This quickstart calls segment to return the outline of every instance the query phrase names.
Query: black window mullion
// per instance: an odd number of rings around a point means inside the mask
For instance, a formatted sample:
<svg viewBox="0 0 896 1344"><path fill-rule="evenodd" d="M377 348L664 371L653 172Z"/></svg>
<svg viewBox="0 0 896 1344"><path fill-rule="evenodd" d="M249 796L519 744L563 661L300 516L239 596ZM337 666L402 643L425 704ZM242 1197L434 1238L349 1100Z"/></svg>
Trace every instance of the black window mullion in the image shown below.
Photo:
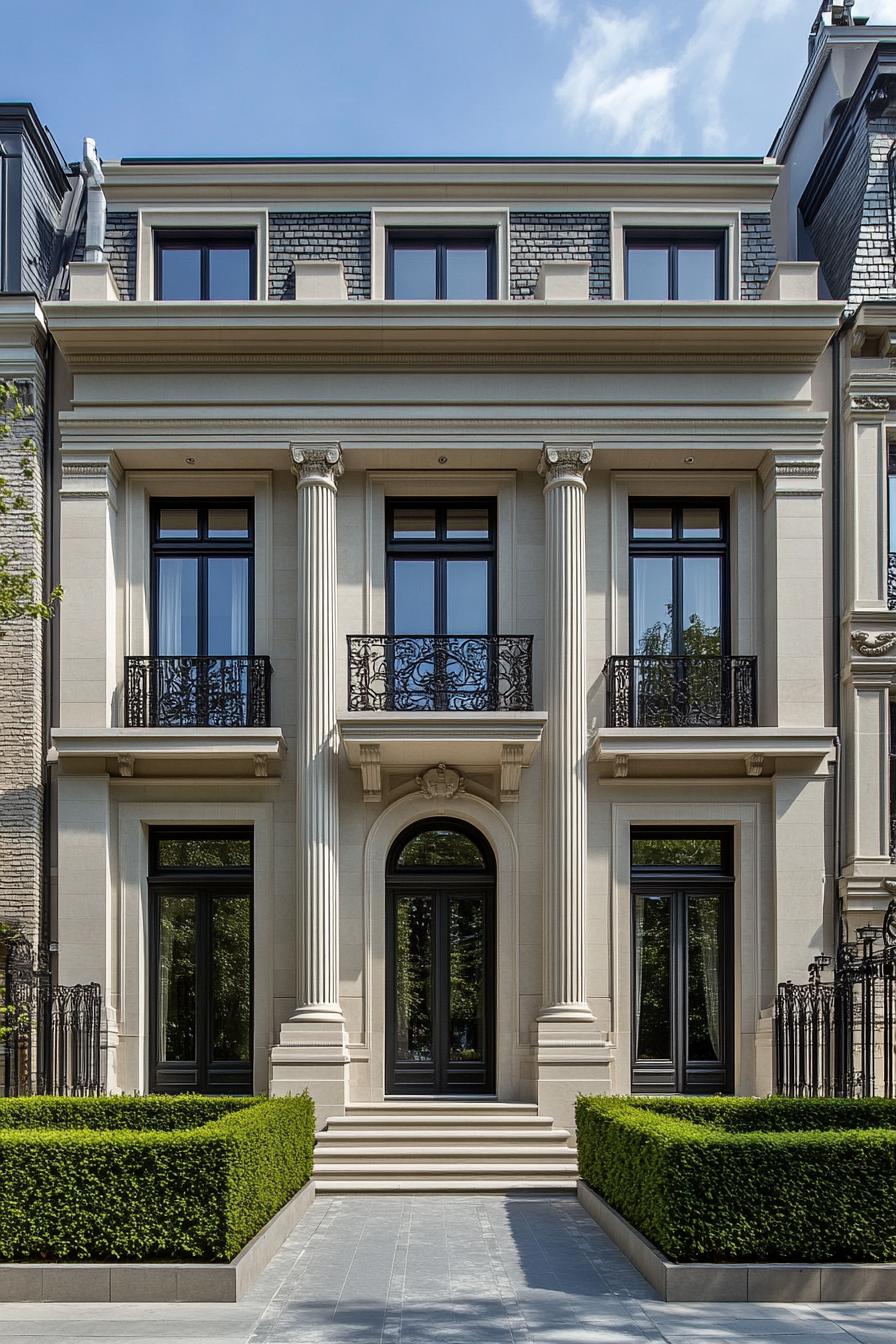
<svg viewBox="0 0 896 1344"><path fill-rule="evenodd" d="M676 244L671 244L668 250L668 290L670 299L675 300L678 298L678 248Z"/></svg>
<svg viewBox="0 0 896 1344"><path fill-rule="evenodd" d="M436 297L440 300L445 299L447 291L447 245L442 241L436 248Z"/></svg>
<svg viewBox="0 0 896 1344"><path fill-rule="evenodd" d="M209 297L210 287L209 272L210 274L209 259L209 249L208 245L204 245L201 250L200 285L200 296L202 301L207 301Z"/></svg>

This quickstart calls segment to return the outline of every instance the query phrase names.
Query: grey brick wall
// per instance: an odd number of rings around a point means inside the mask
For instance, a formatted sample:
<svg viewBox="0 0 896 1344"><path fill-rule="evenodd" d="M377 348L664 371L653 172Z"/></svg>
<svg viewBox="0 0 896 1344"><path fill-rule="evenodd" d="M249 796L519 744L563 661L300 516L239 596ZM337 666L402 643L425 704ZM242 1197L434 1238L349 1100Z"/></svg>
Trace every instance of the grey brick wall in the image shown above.
<svg viewBox="0 0 896 1344"><path fill-rule="evenodd" d="M368 299L371 293L371 260L370 215L366 212L272 212L269 216L268 252L269 298L273 300L295 298L293 263L295 259L326 261L340 261L343 265L349 299Z"/></svg>
<svg viewBox="0 0 896 1344"><path fill-rule="evenodd" d="M542 261L587 261L590 265L589 297L593 300L609 299L611 294L610 275L610 218L607 212L510 212L510 299L532 299Z"/></svg>
<svg viewBox="0 0 896 1344"><path fill-rule="evenodd" d="M111 270L123 299L133 300L136 296L137 220L137 212L109 212L107 216L106 235L106 249Z"/></svg>
<svg viewBox="0 0 896 1344"><path fill-rule="evenodd" d="M108 212L106 226L106 253L122 299L133 301L136 297L137 221L137 212ZM79 262L84 259L85 241L85 225L82 225L71 259Z"/></svg>
<svg viewBox="0 0 896 1344"><path fill-rule="evenodd" d="M40 910L42 814L43 800L42 657L43 623L26 618L5 623L0 641L0 921L18 923L33 941L37 938ZM30 432L40 447L44 392L38 364L31 399L35 409L34 421L22 421L9 439L0 442L0 472L15 490L21 490L41 519L43 494L40 454L35 460L35 479L27 481L18 466L21 440ZM0 516L0 551L17 553L17 566L41 570L42 543L22 517L9 514Z"/></svg>
<svg viewBox="0 0 896 1344"><path fill-rule="evenodd" d="M760 298L777 260L772 235L770 213L744 213L741 217L741 300L756 300Z"/></svg>

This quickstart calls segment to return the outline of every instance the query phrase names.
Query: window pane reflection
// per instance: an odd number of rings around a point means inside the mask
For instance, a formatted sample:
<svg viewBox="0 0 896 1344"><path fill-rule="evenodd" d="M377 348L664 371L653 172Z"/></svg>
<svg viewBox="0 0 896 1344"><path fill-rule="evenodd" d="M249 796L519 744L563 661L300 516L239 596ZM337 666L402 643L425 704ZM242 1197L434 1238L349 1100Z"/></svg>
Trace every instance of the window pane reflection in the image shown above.
<svg viewBox="0 0 896 1344"><path fill-rule="evenodd" d="M435 510L425 508L396 508L393 513L393 536L395 540L435 539L436 535Z"/></svg>
<svg viewBox="0 0 896 1344"><path fill-rule="evenodd" d="M211 914L212 1033L212 1056L213 1060L248 1061L251 1056L251 968L250 959L251 937L251 899L247 896L217 897L213 900Z"/></svg>
<svg viewBox="0 0 896 1344"><path fill-rule="evenodd" d="M718 507L709 506L705 507L685 507L682 512L682 537L686 539L716 539L721 537L721 528L720 515Z"/></svg>
<svg viewBox="0 0 896 1344"><path fill-rule="evenodd" d="M466 1062L482 1060L484 1040L485 955L484 900L480 899L452 899L449 908L449 960L450 1018L449 1057L451 1061Z"/></svg>
<svg viewBox="0 0 896 1344"><path fill-rule="evenodd" d="M208 535L210 539L232 539L249 538L249 525L248 510L243 507L210 507L208 514Z"/></svg>
<svg viewBox="0 0 896 1344"><path fill-rule="evenodd" d="M249 650L249 559L245 557L229 557L213 556L208 559L208 626L207 651L210 656L245 655Z"/></svg>
<svg viewBox="0 0 896 1344"><path fill-rule="evenodd" d="M392 297L396 299L415 300L436 299L436 247L418 247L402 246L393 248L392 259Z"/></svg>
<svg viewBox="0 0 896 1344"><path fill-rule="evenodd" d="M199 537L198 518L198 511L194 508L163 507L159 511L159 519L158 532L159 538L173 540L182 539L195 539Z"/></svg>
<svg viewBox="0 0 896 1344"><path fill-rule="evenodd" d="M715 247L705 249L689 247L683 247L678 249L677 258L678 284L678 299L696 302L713 301L717 296L717 251Z"/></svg>
<svg viewBox="0 0 896 1344"><path fill-rule="evenodd" d="M446 253L446 298L458 300L462 299L475 300L488 298L488 260L489 254L487 248L447 248Z"/></svg>
<svg viewBox="0 0 896 1344"><path fill-rule="evenodd" d="M659 507L637 506L632 509L632 536L637 539L671 539L673 535L672 526L672 508L657 506Z"/></svg>
<svg viewBox="0 0 896 1344"><path fill-rule="evenodd" d="M209 300L240 300L249 299L251 295L251 251L247 248L218 247L209 249Z"/></svg>
<svg viewBox="0 0 896 1344"><path fill-rule="evenodd" d="M627 251L627 298L634 300L645 300L662 301L669 298L669 253L667 248L629 247Z"/></svg>
<svg viewBox="0 0 896 1344"><path fill-rule="evenodd" d="M446 536L448 540L488 539L490 535L489 513L485 508L452 508L448 507L446 517Z"/></svg>
<svg viewBox="0 0 896 1344"><path fill-rule="evenodd" d="M672 653L673 561L671 557L638 556L633 559L632 628L633 653L659 655Z"/></svg>
<svg viewBox="0 0 896 1344"><path fill-rule="evenodd" d="M156 634L158 654L162 656L190 656L198 654L198 561L196 557L177 557L165 556L158 559L158 588Z"/></svg>
<svg viewBox="0 0 896 1344"><path fill-rule="evenodd" d="M635 982L634 989L636 1057L641 1060L671 1060L671 900L666 896L636 895L635 900Z"/></svg>
<svg viewBox="0 0 896 1344"><path fill-rule="evenodd" d="M175 248L164 248L159 253L161 270L160 285L161 299L168 300L192 301L201 299L201 249Z"/></svg>
<svg viewBox="0 0 896 1344"><path fill-rule="evenodd" d="M446 633L472 635L489 633L489 563L484 560L452 561L447 562L447 610Z"/></svg>
<svg viewBox="0 0 896 1344"><path fill-rule="evenodd" d="M687 656L718 655L721 651L721 559L717 557L688 557L682 559L682 625L682 649Z"/></svg>
<svg viewBox="0 0 896 1344"><path fill-rule="evenodd" d="M719 1061L722 1056L720 1001L721 990L720 969L721 897L714 894L689 895L687 903L688 1007L688 1059L694 1061Z"/></svg>
<svg viewBox="0 0 896 1344"><path fill-rule="evenodd" d="M434 632L434 584L435 562L430 560L411 560L395 559L393 567L393 633L400 635L430 634Z"/></svg>
<svg viewBox="0 0 896 1344"><path fill-rule="evenodd" d="M196 1059L196 970L197 904L195 896L163 896L160 905L158 1002L159 1006L158 1040L159 1060L188 1062Z"/></svg>
<svg viewBox="0 0 896 1344"><path fill-rule="evenodd" d="M395 915L395 1057L401 1061L431 1061L433 1057L432 1002L432 906L429 897L397 897Z"/></svg>

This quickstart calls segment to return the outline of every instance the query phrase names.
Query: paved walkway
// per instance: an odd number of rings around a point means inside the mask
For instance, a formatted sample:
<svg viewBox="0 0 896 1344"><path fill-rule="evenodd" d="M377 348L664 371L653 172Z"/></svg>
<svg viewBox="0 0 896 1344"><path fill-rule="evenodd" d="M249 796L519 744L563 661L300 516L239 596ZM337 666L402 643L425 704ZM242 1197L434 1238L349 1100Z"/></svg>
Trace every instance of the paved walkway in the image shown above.
<svg viewBox="0 0 896 1344"><path fill-rule="evenodd" d="M896 1306L675 1305L662 1303L571 1197L418 1197L321 1197L247 1297L234 1306L141 1304L67 1306L0 1304L0 1342L8 1344L95 1339L163 1344L205 1339L237 1344L537 1344L797 1344L858 1341L862 1344L896 1344Z"/></svg>

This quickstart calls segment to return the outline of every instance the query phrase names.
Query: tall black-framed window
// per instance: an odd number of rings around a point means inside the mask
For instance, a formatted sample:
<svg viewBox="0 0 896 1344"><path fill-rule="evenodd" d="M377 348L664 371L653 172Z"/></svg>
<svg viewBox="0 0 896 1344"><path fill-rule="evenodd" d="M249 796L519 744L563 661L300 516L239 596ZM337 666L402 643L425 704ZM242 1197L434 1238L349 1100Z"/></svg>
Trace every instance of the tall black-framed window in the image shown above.
<svg viewBox="0 0 896 1344"><path fill-rule="evenodd" d="M388 633L395 635L481 636L495 634L497 536L495 499L423 499L389 499L386 503Z"/></svg>
<svg viewBox="0 0 896 1344"><path fill-rule="evenodd" d="M175 301L242 300L255 299L257 291L257 247L255 230L154 230L155 299Z"/></svg>
<svg viewBox="0 0 896 1344"><path fill-rule="evenodd" d="M629 511L630 597L630 648L633 655L718 656L729 652L729 535L728 500L719 499L660 500L632 498Z"/></svg>
<svg viewBox="0 0 896 1344"><path fill-rule="evenodd" d="M193 500L154 500L152 512L151 654L164 657L181 656L219 657L252 655L254 642L254 531L253 502L247 499Z"/></svg>
<svg viewBox="0 0 896 1344"><path fill-rule="evenodd" d="M666 230L642 228L625 229L625 292L628 299L657 301L676 300L700 302L725 299L727 295L727 238L725 230Z"/></svg>
<svg viewBox="0 0 896 1344"><path fill-rule="evenodd" d="M387 235L386 260L386 298L403 300L477 300L494 299L497 294L497 263L495 230L457 229L437 231L428 229L389 229Z"/></svg>
<svg viewBox="0 0 896 1344"><path fill-rule="evenodd" d="M704 1093L733 1090L734 1016L733 989L734 874L732 830L724 828L681 829L646 827L631 830L632 946L632 1091L656 1093Z"/></svg>
<svg viewBox="0 0 896 1344"><path fill-rule="evenodd" d="M150 1091L162 1092L247 1093L252 1091L253 943L253 841L251 828L152 828L149 839Z"/></svg>
<svg viewBox="0 0 896 1344"><path fill-rule="evenodd" d="M397 1094L449 1094L494 1093L495 1079L495 857L485 838L469 824L454 818L429 818L406 829L393 844L386 866L387 915L386 1091Z"/></svg>

